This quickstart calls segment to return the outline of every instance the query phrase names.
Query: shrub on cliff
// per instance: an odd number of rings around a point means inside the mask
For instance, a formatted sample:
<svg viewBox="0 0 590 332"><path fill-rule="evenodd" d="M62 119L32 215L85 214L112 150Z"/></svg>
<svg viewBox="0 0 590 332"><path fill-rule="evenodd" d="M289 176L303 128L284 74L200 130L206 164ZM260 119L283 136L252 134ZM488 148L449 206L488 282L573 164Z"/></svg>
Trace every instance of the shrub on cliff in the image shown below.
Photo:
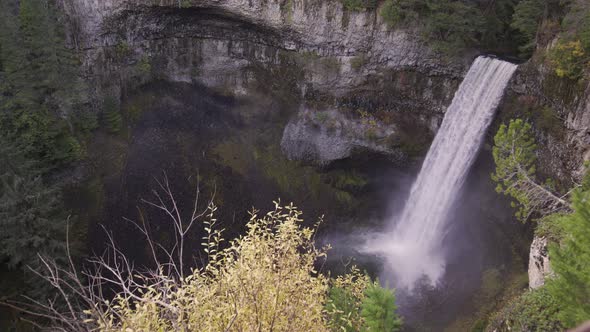
<svg viewBox="0 0 590 332"><path fill-rule="evenodd" d="M117 133L121 131L123 125L123 121L118 101L113 97L109 96L104 99L103 104L103 116L104 124L110 133Z"/></svg>
<svg viewBox="0 0 590 332"><path fill-rule="evenodd" d="M384 3L380 13L386 23L391 27L396 27L402 24L406 24L414 20L418 19L421 15L426 14L427 10L426 2L422 0L386 0Z"/></svg>
<svg viewBox="0 0 590 332"><path fill-rule="evenodd" d="M579 80L584 78L585 73L590 67L590 5L585 1L574 1L567 16L562 25L562 30L557 43L549 52L549 58L558 76L574 80Z"/></svg>
<svg viewBox="0 0 590 332"><path fill-rule="evenodd" d="M555 69L557 76L574 80L578 80L583 77L585 68L590 65L590 56L584 48L580 40L574 40L572 41L559 41L555 47L550 52L550 59Z"/></svg>
<svg viewBox="0 0 590 332"><path fill-rule="evenodd" d="M541 289L528 291L513 300L491 318L487 330L500 331L498 332L511 331L534 331L545 332L560 331L565 328L559 318L561 305L546 289L542 288Z"/></svg>

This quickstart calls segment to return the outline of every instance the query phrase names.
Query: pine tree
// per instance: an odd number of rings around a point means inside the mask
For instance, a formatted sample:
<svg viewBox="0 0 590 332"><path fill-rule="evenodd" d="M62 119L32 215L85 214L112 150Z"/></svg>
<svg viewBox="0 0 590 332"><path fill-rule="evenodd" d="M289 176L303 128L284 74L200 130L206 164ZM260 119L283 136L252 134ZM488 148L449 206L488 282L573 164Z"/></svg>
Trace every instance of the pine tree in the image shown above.
<svg viewBox="0 0 590 332"><path fill-rule="evenodd" d="M561 245L553 245L550 249L551 266L558 277L548 282L547 287L551 295L557 300L560 306L559 318L569 327L573 327L585 321L590 320L590 191L578 191L574 193L573 202L574 213L561 218L560 223L567 235L565 239Z"/></svg>
<svg viewBox="0 0 590 332"><path fill-rule="evenodd" d="M65 241L66 219L61 201L59 188L46 184L41 175L41 170L37 168L36 163L27 158L20 147L0 135L0 230L0 258L12 269L18 268L28 272L28 267L39 268L39 261L38 254L55 258L59 260L65 258Z"/></svg>
<svg viewBox="0 0 590 332"><path fill-rule="evenodd" d="M1 14L0 25L0 43L2 47L0 55L2 66L4 83L0 86L2 97L0 101L1 116L0 121L0 129L25 146L29 155L53 166L78 158L79 144L73 135L68 119L85 101L84 86L77 74L79 65L73 52L66 48L63 30L59 26L57 12L51 2L40 0L4 0L0 5Z"/></svg>
<svg viewBox="0 0 590 332"><path fill-rule="evenodd" d="M399 331L402 325L402 321L396 313L397 307L395 303L395 296L393 291L385 288L380 287L378 283L373 283L365 290L365 298L362 304L362 309L361 314L365 321L368 332L388 332Z"/></svg>
<svg viewBox="0 0 590 332"><path fill-rule="evenodd" d="M510 120L509 126L502 124L494 138L493 157L496 165L496 169L491 178L497 183L496 191L512 197L515 201L512 206L517 208L516 216L523 222L529 220L533 214L546 215L561 210L567 209L568 204L563 198L552 192L551 185L539 183L536 177L536 146L532 132L532 128L530 124L520 119Z"/></svg>
<svg viewBox="0 0 590 332"><path fill-rule="evenodd" d="M511 25L515 29L520 33L521 44L520 51L525 55L529 54L535 49L537 31L539 27L545 11L544 0L523 0L516 6Z"/></svg>

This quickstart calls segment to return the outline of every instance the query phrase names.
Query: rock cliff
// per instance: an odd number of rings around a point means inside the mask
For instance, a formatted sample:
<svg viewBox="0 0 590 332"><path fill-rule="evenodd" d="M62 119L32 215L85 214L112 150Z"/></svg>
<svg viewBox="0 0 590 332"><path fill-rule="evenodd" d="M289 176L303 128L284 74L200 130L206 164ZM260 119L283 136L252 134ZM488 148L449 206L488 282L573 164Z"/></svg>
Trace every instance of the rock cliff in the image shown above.
<svg viewBox="0 0 590 332"><path fill-rule="evenodd" d="M96 95L120 94L148 80L157 79L198 83L236 96L272 95L307 104L307 109L347 109L380 110L394 114L391 125L395 127L397 117L407 119L409 113L423 136L430 137L437 127L472 57L457 57L451 60L433 52L410 30L391 30L375 10L354 12L345 9L339 0L230 0L160 1L142 0L114 1L68 0L64 5L70 17L72 42L84 52L87 71L96 84ZM373 146L369 141L361 146Z"/></svg>
<svg viewBox="0 0 590 332"><path fill-rule="evenodd" d="M529 282L529 287L532 289L536 289L544 285L546 278L552 275L552 270L550 266L548 251L548 242L546 237L535 237L532 243L529 258L529 266L528 270Z"/></svg>

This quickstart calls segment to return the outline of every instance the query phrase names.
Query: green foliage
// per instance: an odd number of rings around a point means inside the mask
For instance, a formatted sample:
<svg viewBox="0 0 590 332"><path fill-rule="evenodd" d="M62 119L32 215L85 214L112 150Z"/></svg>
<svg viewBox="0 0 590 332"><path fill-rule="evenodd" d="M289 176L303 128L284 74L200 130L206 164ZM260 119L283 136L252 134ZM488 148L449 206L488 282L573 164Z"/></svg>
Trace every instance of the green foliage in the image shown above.
<svg viewBox="0 0 590 332"><path fill-rule="evenodd" d="M98 118L95 112L86 110L79 112L75 115L74 122L75 127L79 129L83 134L88 134L99 128Z"/></svg>
<svg viewBox="0 0 590 332"><path fill-rule="evenodd" d="M406 24L418 18L422 14L426 14L428 9L426 0L386 0L380 13L386 23L391 27L396 27L402 24Z"/></svg>
<svg viewBox="0 0 590 332"><path fill-rule="evenodd" d="M562 226L561 220L564 215L561 213L556 213L544 217L539 220L535 229L535 236L547 238L550 242L554 243L558 243L562 241L565 237L565 232Z"/></svg>
<svg viewBox="0 0 590 332"><path fill-rule="evenodd" d="M324 124L330 117L328 113L326 112L315 112L314 115L315 120L321 124Z"/></svg>
<svg viewBox="0 0 590 332"><path fill-rule="evenodd" d="M561 218L560 225L563 229L565 236L561 244L550 246L551 265L557 277L549 281L547 285L548 292L554 297L559 304L561 309L558 315L566 327L574 327L590 319L590 191L574 191L573 200L574 213Z"/></svg>
<svg viewBox="0 0 590 332"><path fill-rule="evenodd" d="M383 19L390 27L409 26L418 24L426 41L433 44L435 48L446 53L454 53L468 47L498 48L507 43L512 32L510 24L516 0L480 1L482 2L453 0L386 0L380 13Z"/></svg>
<svg viewBox="0 0 590 332"><path fill-rule="evenodd" d="M522 0L516 5L511 23L511 27L518 31L520 33L521 45L519 49L524 54L528 55L535 49L537 31L544 16L545 8L545 1L541 0Z"/></svg>
<svg viewBox="0 0 590 332"><path fill-rule="evenodd" d="M402 11L397 2L393 0L386 0L381 10L380 14L385 22L391 27L395 27L399 24L404 21L404 17L402 15Z"/></svg>
<svg viewBox="0 0 590 332"><path fill-rule="evenodd" d="M590 66L590 54L582 45L582 41L578 40L566 41L559 41L555 47L550 50L549 57L552 63L555 68L555 72L559 77L566 78L573 80L578 80L583 77L585 68Z"/></svg>
<svg viewBox="0 0 590 332"><path fill-rule="evenodd" d="M535 163L537 159L535 153L536 147L532 133L530 124L520 119L510 121L509 125L502 124L499 129L494 138L493 156L496 167L495 173L491 177L497 184L496 191L512 197L518 204L519 209L517 210L516 215L520 220L525 221L531 213L532 203L528 195L518 183L534 180L536 171Z"/></svg>
<svg viewBox="0 0 590 332"><path fill-rule="evenodd" d="M488 301L493 301L501 292L504 285L503 284L502 276L499 270L494 268L484 270L481 279L481 293L479 296Z"/></svg>
<svg viewBox="0 0 590 332"><path fill-rule="evenodd" d="M122 128L123 122L118 101L113 97L106 97L103 102L103 107L104 121L107 128L111 133L116 133L120 132Z"/></svg>
<svg viewBox="0 0 590 332"><path fill-rule="evenodd" d="M6 263L10 269L19 269L28 273L28 266L38 268L40 264L38 254L63 259L65 255L65 241L66 219L61 201L60 189L55 186L49 185L43 179L36 163L32 161L23 154L23 149L0 135L0 227L2 231L0 235L0 259ZM34 290L39 289L38 282L31 285Z"/></svg>
<svg viewBox="0 0 590 332"><path fill-rule="evenodd" d="M584 165L586 169L586 171L583 178L582 179L580 190L585 191L590 191L590 162L586 161Z"/></svg>
<svg viewBox="0 0 590 332"><path fill-rule="evenodd" d="M357 304L357 299L352 292L346 289L337 287L332 287L329 292L328 297L328 301L326 305L326 309L329 319L329 324L333 331L339 331L354 332L359 330L352 324L348 322L352 321L357 321L361 319L359 308Z"/></svg>
<svg viewBox="0 0 590 332"><path fill-rule="evenodd" d="M146 75L151 73L152 69L152 67L150 59L148 56L143 56L137 64L137 69L140 74Z"/></svg>
<svg viewBox="0 0 590 332"><path fill-rule="evenodd" d="M380 286L378 282L372 282L366 274L362 274L359 270L354 267L349 273L332 280L332 286L329 291L325 309L327 316L328 326L331 331L344 331L348 332L359 331L376 331L380 332L385 331L397 331L401 328L402 322L401 318L395 313L396 309L394 291Z"/></svg>
<svg viewBox="0 0 590 332"><path fill-rule="evenodd" d="M563 131L563 124L557 116L555 111L550 107L544 107L539 110L536 113L535 123L537 127L544 132L551 134L558 137L562 135Z"/></svg>
<svg viewBox="0 0 590 332"><path fill-rule="evenodd" d="M27 0L19 1L8 0L0 2L0 56L2 84L0 84L0 115L0 129L12 139L24 146L29 156L43 162L45 166L54 166L69 162L79 158L80 146L72 132L68 117L85 103L85 86L78 75L79 61L75 53L65 47L65 34L59 23L58 11L51 2L39 0Z"/></svg>
<svg viewBox="0 0 590 332"><path fill-rule="evenodd" d="M120 41L115 47L115 53L118 59L123 59L130 55L132 51L130 45L125 41Z"/></svg>
<svg viewBox="0 0 590 332"><path fill-rule="evenodd" d="M557 76L575 81L582 79L585 73L590 67L590 7L586 1L576 1L572 4L567 16L562 25L562 31L556 44L549 52L549 59L555 70Z"/></svg>
<svg viewBox="0 0 590 332"><path fill-rule="evenodd" d="M442 0L429 2L428 6L430 13L426 31L430 40L435 42L435 47L448 53L467 46L477 44L477 35L483 30L484 24L482 17L475 6L470 3L460 1Z"/></svg>
<svg viewBox="0 0 590 332"><path fill-rule="evenodd" d="M359 11L361 10L375 8L377 5L377 0L341 0L345 9L352 11Z"/></svg>
<svg viewBox="0 0 590 332"><path fill-rule="evenodd" d="M377 282L376 282L367 287L365 294L365 298L362 303L362 309L361 314L365 321L367 327L366 331L373 332L391 332L400 330L402 323L401 318L395 313L397 309L395 302L395 296L393 291L379 286Z"/></svg>
<svg viewBox="0 0 590 332"><path fill-rule="evenodd" d="M350 64L351 64L351 68L355 71L359 71L366 62L366 56L365 54L361 54L352 58Z"/></svg>
<svg viewBox="0 0 590 332"><path fill-rule="evenodd" d="M586 10L586 12L583 17L579 26L579 29L578 36L582 44L582 47L586 50L590 50L590 10Z"/></svg>
<svg viewBox="0 0 590 332"><path fill-rule="evenodd" d="M554 298L548 290L544 288L528 291L513 300L500 311L492 320L500 323L495 324L500 326L495 326L495 330L502 331L537 331L542 332L563 331L564 327L559 317L562 305L556 298Z"/></svg>
<svg viewBox="0 0 590 332"><path fill-rule="evenodd" d="M325 306L326 319L328 328L332 331L346 331L350 332L357 331L362 331L366 329L364 320L361 314L361 306L365 296L365 290L370 286L371 282L370 278L355 267L348 273L341 275L334 279L331 279L330 288Z"/></svg>

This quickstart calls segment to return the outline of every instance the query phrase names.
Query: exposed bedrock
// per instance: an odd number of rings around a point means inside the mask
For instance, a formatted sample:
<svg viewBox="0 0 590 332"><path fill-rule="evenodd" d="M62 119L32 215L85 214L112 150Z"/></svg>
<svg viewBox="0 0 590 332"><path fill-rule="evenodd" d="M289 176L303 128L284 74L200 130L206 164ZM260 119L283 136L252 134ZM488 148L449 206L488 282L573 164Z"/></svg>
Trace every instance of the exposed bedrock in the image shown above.
<svg viewBox="0 0 590 332"><path fill-rule="evenodd" d="M340 1L298 0L283 1L243 0L211 1L105 1L69 0L67 6L71 19L74 43L85 50L85 62L89 73L97 83L97 95L118 94L152 79L201 83L229 94L252 97L258 94L270 94L319 109L342 109L389 113L387 124L393 129L401 119L414 118L415 129L422 131L424 137L432 137L472 57L468 56L449 59L432 52L412 31L389 29L375 11L353 12L345 11ZM360 146L370 150L376 146L362 135L355 138L357 142L365 140ZM362 116L351 116L350 121L363 122ZM326 130L325 139L338 140Z"/></svg>
<svg viewBox="0 0 590 332"><path fill-rule="evenodd" d="M300 160L322 165L326 165L333 161L351 157L355 152L368 150L387 155L393 162L401 162L405 156L394 143L400 141L399 132L394 125L386 125L368 118L359 121L351 119L338 110L314 111L303 109L285 127L281 143L282 149L289 159Z"/></svg>
<svg viewBox="0 0 590 332"><path fill-rule="evenodd" d="M550 264L549 258L548 241L546 237L535 237L531 245L529 257L529 266L528 268L529 284L530 289L537 289L545 284L545 279L553 274Z"/></svg>

